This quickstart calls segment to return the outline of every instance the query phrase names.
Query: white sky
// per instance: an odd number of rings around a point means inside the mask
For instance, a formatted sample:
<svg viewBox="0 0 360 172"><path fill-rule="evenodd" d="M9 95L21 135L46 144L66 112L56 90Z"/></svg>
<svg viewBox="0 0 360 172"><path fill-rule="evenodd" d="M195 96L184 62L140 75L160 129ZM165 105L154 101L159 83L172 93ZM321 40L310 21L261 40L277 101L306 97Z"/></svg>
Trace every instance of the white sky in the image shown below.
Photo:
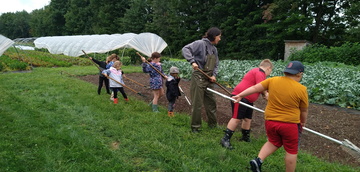
<svg viewBox="0 0 360 172"><path fill-rule="evenodd" d="M28 12L29 13L36 9L40 9L44 7L49 4L51 0L1 0L0 10L0 14L8 12L13 12L22 11L24 10Z"/></svg>

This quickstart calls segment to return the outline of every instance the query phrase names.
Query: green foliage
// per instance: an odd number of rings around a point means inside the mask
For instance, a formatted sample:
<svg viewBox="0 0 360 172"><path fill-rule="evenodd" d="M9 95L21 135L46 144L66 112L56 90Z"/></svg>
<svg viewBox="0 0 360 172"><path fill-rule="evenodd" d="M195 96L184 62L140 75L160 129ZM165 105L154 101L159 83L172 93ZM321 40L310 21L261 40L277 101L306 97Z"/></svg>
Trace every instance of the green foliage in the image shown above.
<svg viewBox="0 0 360 172"><path fill-rule="evenodd" d="M116 1L100 0L52 0L50 4L29 14L25 11L14 13L5 13L0 16L0 33L10 38L71 35L90 34L103 34L152 32L162 37L168 44L168 50L162 55L181 56L181 48L190 42L200 39L210 27L216 26L222 30L222 39L217 46L222 59L229 59L244 60L269 58L275 60L283 59L284 50L284 40L306 40L328 46L338 46L343 44L347 41L352 42L359 42L359 2L355 0L339 1L319 0L309 1L287 0L265 1L251 1L219 0L215 1L199 0L130 0L120 0ZM132 64L140 64L139 59L127 54L132 60Z"/></svg>
<svg viewBox="0 0 360 172"><path fill-rule="evenodd" d="M325 62L319 62L314 65L307 65L304 77L302 81L303 84L308 87L309 97L311 102L323 104L336 105L341 107L348 108L360 109L360 90L360 81L359 83L360 76L360 72L359 68L354 67L342 64L343 65L339 65L335 63Z"/></svg>
<svg viewBox="0 0 360 172"><path fill-rule="evenodd" d="M124 17L119 19L118 18L118 22L122 24L120 26L123 33L129 33L127 32L136 33L140 33L144 31L145 29L145 23L147 23L151 22L150 18L152 17L150 15L151 9L149 5L146 0L131 0L133 1L129 1L129 8L127 8L124 12Z"/></svg>
<svg viewBox="0 0 360 172"><path fill-rule="evenodd" d="M126 66L131 64L131 58L127 56L123 56L125 57L121 57L121 59L120 59L122 63L122 64Z"/></svg>
<svg viewBox="0 0 360 172"><path fill-rule="evenodd" d="M94 20L95 16L95 12L98 8L91 8L90 3L90 1L69 1L68 4L68 10L64 11L65 13L63 17L66 22L65 23L65 29L73 35L79 35L84 34L95 33L91 30L96 26L91 26L88 24L95 21L97 20ZM64 7L58 7L54 4L49 6L52 8L59 10ZM101 23L102 20L97 21Z"/></svg>
<svg viewBox="0 0 360 172"><path fill-rule="evenodd" d="M26 38L31 37L30 31L30 27L29 23L30 21L31 15L24 10L20 12L19 11L14 13L5 13L0 15L0 34L4 35L7 37L11 39L20 38Z"/></svg>
<svg viewBox="0 0 360 172"><path fill-rule="evenodd" d="M299 60L299 61L312 63L317 62L328 61L342 63L349 65L360 65L360 44L358 43L351 43L347 42L339 47L331 47L329 48L323 45L316 44L309 46L305 47L303 50L294 52L290 55L289 59L294 60Z"/></svg>
<svg viewBox="0 0 360 172"><path fill-rule="evenodd" d="M161 56L161 60L162 62L167 61L169 61L171 58L167 56Z"/></svg>
<svg viewBox="0 0 360 172"><path fill-rule="evenodd" d="M4 55L0 57L0 71L8 71L29 70L30 68L27 63L18 61L17 59L13 59L6 55Z"/></svg>
<svg viewBox="0 0 360 172"><path fill-rule="evenodd" d="M120 102L116 105L109 101L106 94L96 95L97 86L67 75L60 75L58 71L64 71L77 75L81 75L93 72L93 67L89 66L81 67L74 66L67 68L37 68L31 73L16 73L0 74L0 90L9 90L2 93L0 101L0 125L2 129L0 136L0 164L2 171L134 171L248 171L249 160L253 158L266 140L265 136L252 139L252 144L241 142L233 142L233 146L239 148L232 151L226 150L219 145L218 141L223 135L224 125L219 129L210 129L205 127L201 134L195 135L189 132L189 125L190 117L186 114L178 114L173 118L168 118L166 107L160 107L160 114L154 114L143 100L136 97L131 97L129 102ZM300 151L298 158L297 171L345 171L352 172L359 171L359 169L336 163L328 163L309 154ZM285 153L284 149L280 149L267 159L263 166L263 170L270 172L284 171L283 157Z"/></svg>
<svg viewBox="0 0 360 172"><path fill-rule="evenodd" d="M189 79L191 78L192 69L188 62L174 61L165 61L163 62L162 63L162 68L165 73L169 73L166 71L169 71L172 66L178 67L179 69L179 74L180 78Z"/></svg>
<svg viewBox="0 0 360 172"><path fill-rule="evenodd" d="M117 53L120 57L125 56L129 57L130 59L130 64L140 64L142 63L141 58L135 53L138 52L134 49L130 48L122 48L124 49L119 49L119 52Z"/></svg>
<svg viewBox="0 0 360 172"><path fill-rule="evenodd" d="M77 65L82 66L92 65L91 61L86 58L77 57L73 57L62 55L55 55L39 51L25 50L17 51L12 47L7 50L0 58L0 62L3 66L1 71L6 71L27 70L31 70L31 66L38 67L68 67L73 65Z"/></svg>

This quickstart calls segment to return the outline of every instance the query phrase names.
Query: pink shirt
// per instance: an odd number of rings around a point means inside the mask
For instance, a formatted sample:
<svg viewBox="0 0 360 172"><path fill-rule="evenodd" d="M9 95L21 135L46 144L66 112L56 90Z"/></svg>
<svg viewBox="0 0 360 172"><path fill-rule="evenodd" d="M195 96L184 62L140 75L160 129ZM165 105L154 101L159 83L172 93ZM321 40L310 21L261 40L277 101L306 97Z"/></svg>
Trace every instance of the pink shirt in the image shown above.
<svg viewBox="0 0 360 172"><path fill-rule="evenodd" d="M264 71L260 68L254 68L252 69L244 75L243 79L240 82L234 89L232 93L234 95L236 95L248 88L257 84L266 79L266 75ZM245 98L251 103L255 102L258 98L260 94L261 93L255 93L248 96L244 97Z"/></svg>

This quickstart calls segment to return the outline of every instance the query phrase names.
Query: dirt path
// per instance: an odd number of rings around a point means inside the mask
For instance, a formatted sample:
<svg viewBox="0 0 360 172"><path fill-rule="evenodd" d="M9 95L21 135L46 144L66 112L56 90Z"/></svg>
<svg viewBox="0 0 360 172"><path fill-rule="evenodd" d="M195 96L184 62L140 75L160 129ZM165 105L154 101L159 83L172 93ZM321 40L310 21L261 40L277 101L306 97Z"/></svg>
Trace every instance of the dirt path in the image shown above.
<svg viewBox="0 0 360 172"><path fill-rule="evenodd" d="M308 118L308 122L306 127L339 140L347 139L359 147L360 147L360 111L351 110L323 105L310 104ZM347 164L353 166L360 166L360 162L358 161L343 150L338 144L308 132L303 132L300 148L301 151L305 151L330 162L339 162L343 164ZM229 101L217 95L218 114L217 112L218 121L220 125L226 125L231 117L231 109ZM252 133L255 138L260 134L264 134L264 121L262 113L254 111L252 126ZM145 88L125 79L126 85L138 91L147 96L146 102L150 102L152 98L151 90ZM181 96L176 103L175 111L190 114L191 108L183 96ZM130 74L126 74L126 76L144 85L149 85L149 76L144 73L132 73ZM97 85L98 83L98 75L87 75L79 78L81 79ZM189 90L190 86L190 82L184 79L179 82L186 95L190 98ZM254 105L261 109L265 109L266 102L260 98ZM167 101L165 97L159 99L159 104L163 106L167 106ZM128 90L127 94L131 96L136 96L140 98L138 95ZM216 88L215 90L220 92L226 94L221 88ZM240 133L238 131L233 137L240 137ZM97 93L95 89L93 93ZM106 93L104 89L102 93Z"/></svg>

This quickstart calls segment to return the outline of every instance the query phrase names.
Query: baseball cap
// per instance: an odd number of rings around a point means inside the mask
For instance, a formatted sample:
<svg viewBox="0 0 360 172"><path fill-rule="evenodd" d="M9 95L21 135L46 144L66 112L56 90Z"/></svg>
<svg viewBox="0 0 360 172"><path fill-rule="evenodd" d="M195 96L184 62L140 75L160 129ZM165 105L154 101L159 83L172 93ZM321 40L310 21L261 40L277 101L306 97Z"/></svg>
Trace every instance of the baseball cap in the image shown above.
<svg viewBox="0 0 360 172"><path fill-rule="evenodd" d="M301 62L297 61L292 61L288 63L284 71L284 72L292 74L296 74L302 72L304 72L304 66Z"/></svg>
<svg viewBox="0 0 360 172"><path fill-rule="evenodd" d="M170 73L179 73L179 69L177 67L173 66L170 68Z"/></svg>

